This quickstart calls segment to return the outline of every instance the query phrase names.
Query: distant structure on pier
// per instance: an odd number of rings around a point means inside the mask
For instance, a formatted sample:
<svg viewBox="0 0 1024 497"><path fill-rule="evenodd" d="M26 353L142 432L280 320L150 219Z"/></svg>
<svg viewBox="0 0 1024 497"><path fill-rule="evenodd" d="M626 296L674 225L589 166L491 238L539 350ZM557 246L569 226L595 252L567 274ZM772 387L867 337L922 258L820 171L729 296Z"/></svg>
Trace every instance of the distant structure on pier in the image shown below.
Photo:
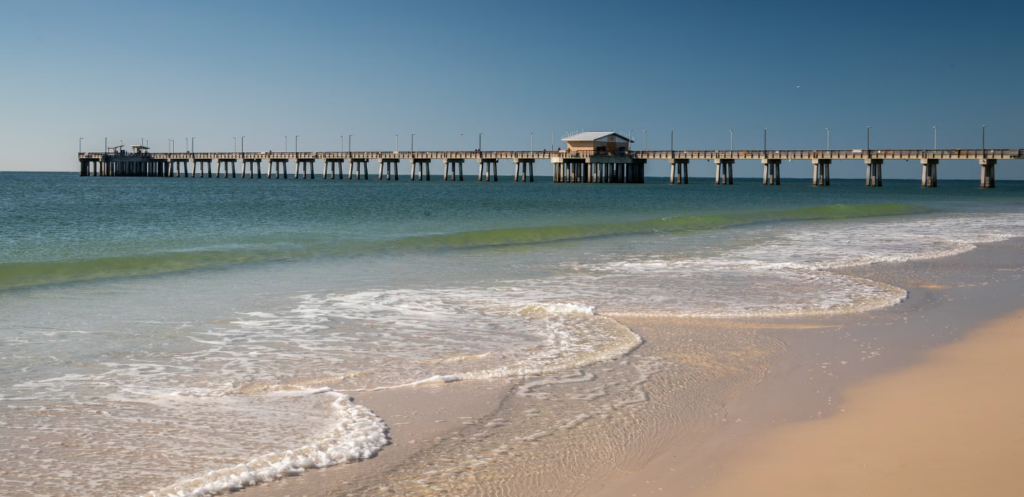
<svg viewBox="0 0 1024 497"><path fill-rule="evenodd" d="M604 153L613 152L624 153L630 150L631 139L613 132L583 132L562 139L567 145L569 152L581 152Z"/></svg>

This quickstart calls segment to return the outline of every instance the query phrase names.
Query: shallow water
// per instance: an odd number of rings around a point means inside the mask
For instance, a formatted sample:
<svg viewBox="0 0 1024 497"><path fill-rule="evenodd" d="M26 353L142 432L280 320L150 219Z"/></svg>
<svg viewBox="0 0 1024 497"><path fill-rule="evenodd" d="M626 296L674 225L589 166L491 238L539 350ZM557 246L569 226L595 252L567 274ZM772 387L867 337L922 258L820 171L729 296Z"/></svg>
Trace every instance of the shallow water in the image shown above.
<svg viewBox="0 0 1024 497"><path fill-rule="evenodd" d="M133 495L206 494L370 456L386 444L386 422L340 394L414 384L529 376L516 396L570 399L554 414L521 418L558 421L553 427L519 423L501 439L531 442L646 400L642 385L666 362L626 355L643 340L614 318L646 315L708 318L855 313L899 304L905 289L829 270L856 265L946 256L970 250L974 245L1024 234L1024 189L1010 181L984 192L973 182L946 182L941 189L919 189L912 181L870 190L853 181L827 188L689 185L589 185L448 183L92 178L58 174L0 173L0 426L0 493L7 495ZM580 368L605 363L602 383L587 382L588 392L574 391L591 373ZM755 355L772 344L739 347Z"/></svg>

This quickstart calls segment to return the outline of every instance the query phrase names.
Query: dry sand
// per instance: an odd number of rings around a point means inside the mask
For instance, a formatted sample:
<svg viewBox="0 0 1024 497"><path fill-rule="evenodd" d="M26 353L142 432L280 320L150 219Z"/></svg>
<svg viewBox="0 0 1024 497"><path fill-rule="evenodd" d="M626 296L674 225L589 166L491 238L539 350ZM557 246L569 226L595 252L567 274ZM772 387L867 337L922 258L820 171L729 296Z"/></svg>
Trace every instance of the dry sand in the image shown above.
<svg viewBox="0 0 1024 497"><path fill-rule="evenodd" d="M642 495L651 494L717 496L757 495L762 496L805 496L886 495L901 496L1024 495L1024 482L1019 472L1024 465L1024 327L1024 309L977 327L963 341L931 350L920 364L864 381L843 392L843 402L834 416L771 428L736 450L723 463L720 472L702 489L689 493L693 476L673 469L674 462L685 458L692 447L679 446L659 456L645 467L614 485L616 495Z"/></svg>

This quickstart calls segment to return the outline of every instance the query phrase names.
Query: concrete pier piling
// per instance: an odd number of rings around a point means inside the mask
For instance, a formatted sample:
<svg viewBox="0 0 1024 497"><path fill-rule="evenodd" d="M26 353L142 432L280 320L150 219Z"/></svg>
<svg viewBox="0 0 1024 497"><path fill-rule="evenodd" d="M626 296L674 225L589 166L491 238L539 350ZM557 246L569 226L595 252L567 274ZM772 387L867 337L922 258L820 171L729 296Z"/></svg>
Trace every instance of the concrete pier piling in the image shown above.
<svg viewBox="0 0 1024 497"><path fill-rule="evenodd" d="M995 177L994 170L997 160L995 159L980 159L979 163L981 167L981 180L980 187L986 189L995 187Z"/></svg>
<svg viewBox="0 0 1024 497"><path fill-rule="evenodd" d="M689 159L679 158L669 158L670 170L670 184L688 184L688 169Z"/></svg>
<svg viewBox="0 0 1024 497"><path fill-rule="evenodd" d="M734 184L733 179L733 168L734 160L730 159L715 159L716 168L715 185L730 185Z"/></svg>
<svg viewBox="0 0 1024 497"><path fill-rule="evenodd" d="M932 188L937 187L937 171L938 159L921 159L920 162L922 165L922 181L921 186L925 188Z"/></svg>
<svg viewBox="0 0 1024 497"><path fill-rule="evenodd" d="M812 159L812 186L830 186L830 175L829 173L831 160L827 159Z"/></svg>
<svg viewBox="0 0 1024 497"><path fill-rule="evenodd" d="M781 185L781 159L762 159L761 161L763 165L763 185L776 186Z"/></svg>
<svg viewBox="0 0 1024 497"><path fill-rule="evenodd" d="M882 175L882 168L883 160L875 158L864 159L866 167L866 187L879 187L883 186Z"/></svg>
<svg viewBox="0 0 1024 497"><path fill-rule="evenodd" d="M514 181L519 182L533 182L533 169L534 159L524 159L518 158L514 160L516 165L515 172L515 176Z"/></svg>

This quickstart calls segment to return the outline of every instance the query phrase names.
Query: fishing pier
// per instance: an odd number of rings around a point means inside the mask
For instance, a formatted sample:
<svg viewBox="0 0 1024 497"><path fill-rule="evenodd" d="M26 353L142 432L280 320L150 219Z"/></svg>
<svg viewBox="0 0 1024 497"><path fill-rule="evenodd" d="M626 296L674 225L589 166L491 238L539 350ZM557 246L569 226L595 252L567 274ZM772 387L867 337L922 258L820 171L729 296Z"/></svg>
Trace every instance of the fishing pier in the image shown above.
<svg viewBox="0 0 1024 497"><path fill-rule="evenodd" d="M130 153L120 147L110 147L106 153L79 152L80 176L117 176L282 179L289 178L289 164L294 164L294 178L317 178L316 163L322 164L320 176L324 179L344 179L346 163L348 179L370 180L370 162L374 163L377 181L399 181L401 163L409 164L409 180L431 181L431 163L443 164L442 181L464 181L464 165L467 160L477 162L477 181L498 181L497 164L501 159L515 162L514 182L534 182L533 165L538 159L552 162L554 183L644 183L648 161L666 161L669 169L670 184L688 184L690 160L714 161L716 185L733 185L733 166L737 160L759 160L763 166L763 185L781 185L781 165L783 161L808 161L812 169L812 185L830 186L830 166L833 160L862 160L866 167L865 185L869 187L883 187L883 163L894 160L919 161L922 166L922 187L937 187L939 161L978 161L982 188L995 188L995 165L999 161L1024 159L1024 149L932 149L770 150L630 150L630 140L615 133L589 132L565 138L568 150L520 151L477 151L260 152L152 153L146 146L136 145Z"/></svg>

